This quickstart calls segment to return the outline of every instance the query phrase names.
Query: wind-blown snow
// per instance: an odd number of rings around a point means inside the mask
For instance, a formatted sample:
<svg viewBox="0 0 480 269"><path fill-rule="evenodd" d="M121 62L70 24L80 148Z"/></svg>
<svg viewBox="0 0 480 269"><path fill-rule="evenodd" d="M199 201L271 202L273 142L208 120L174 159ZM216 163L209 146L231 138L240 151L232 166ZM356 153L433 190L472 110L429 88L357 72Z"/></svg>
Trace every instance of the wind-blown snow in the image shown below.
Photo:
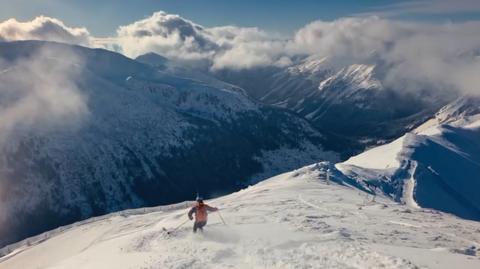
<svg viewBox="0 0 480 269"><path fill-rule="evenodd" d="M212 213L204 234L192 234L190 222L169 235L164 229L170 231L186 220L187 204L123 212L58 229L3 249L4 256L0 260L0 268L215 268L453 268L479 268L480 224L455 218L450 215L429 210L411 209L380 197L375 199L351 187L334 184L325 180L325 164L317 164L278 176L242 191L207 202L220 208L227 225L222 224L218 214Z"/></svg>

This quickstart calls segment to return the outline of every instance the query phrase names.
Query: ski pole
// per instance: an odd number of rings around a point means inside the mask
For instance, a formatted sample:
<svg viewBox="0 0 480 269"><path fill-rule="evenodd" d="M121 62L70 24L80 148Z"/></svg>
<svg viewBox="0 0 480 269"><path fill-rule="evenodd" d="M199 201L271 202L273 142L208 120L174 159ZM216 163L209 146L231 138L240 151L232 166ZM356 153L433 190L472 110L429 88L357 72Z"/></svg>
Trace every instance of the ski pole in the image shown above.
<svg viewBox="0 0 480 269"><path fill-rule="evenodd" d="M187 220L183 222L175 228L170 232L167 233L169 233L173 232L180 228L182 226L190 220L188 218Z"/></svg>
<svg viewBox="0 0 480 269"><path fill-rule="evenodd" d="M226 225L227 225L219 211L216 212L218 213L220 218L225 226Z"/></svg>

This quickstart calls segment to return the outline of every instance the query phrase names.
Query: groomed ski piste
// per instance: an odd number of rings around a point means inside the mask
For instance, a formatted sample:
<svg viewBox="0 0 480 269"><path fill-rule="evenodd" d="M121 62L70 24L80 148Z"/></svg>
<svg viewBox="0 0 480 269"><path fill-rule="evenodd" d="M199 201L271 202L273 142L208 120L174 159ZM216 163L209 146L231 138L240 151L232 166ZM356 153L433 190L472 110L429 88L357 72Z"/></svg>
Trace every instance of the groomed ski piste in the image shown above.
<svg viewBox="0 0 480 269"><path fill-rule="evenodd" d="M25 268L203 268L463 268L480 269L480 223L461 219L449 214L399 204L385 197L369 195L346 183L336 183L326 178L327 163L319 163L277 176L233 194L207 201L210 205L218 207L227 225L223 224L217 213L211 213L204 233L192 234L191 221L174 230L187 219L186 215L190 202L175 205L126 211L92 219L57 229L4 248L0 260L0 269Z"/></svg>

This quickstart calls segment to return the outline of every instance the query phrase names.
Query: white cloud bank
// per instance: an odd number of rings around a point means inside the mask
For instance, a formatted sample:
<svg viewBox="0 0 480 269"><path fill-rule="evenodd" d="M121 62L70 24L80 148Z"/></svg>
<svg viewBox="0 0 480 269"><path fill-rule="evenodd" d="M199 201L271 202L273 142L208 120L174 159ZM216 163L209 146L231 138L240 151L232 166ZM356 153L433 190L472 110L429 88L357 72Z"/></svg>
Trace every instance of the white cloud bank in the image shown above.
<svg viewBox="0 0 480 269"><path fill-rule="evenodd" d="M123 51L126 55L133 56L137 56L152 51L157 52L169 57L188 59L202 59L211 57L219 48L207 31L202 27L177 15L167 14L163 12L157 12L150 17L125 26L120 26L117 32L117 40Z"/></svg>
<svg viewBox="0 0 480 269"><path fill-rule="evenodd" d="M257 28L248 28L229 26L206 28L178 15L158 12L149 17L118 28L116 36L105 39L94 39L85 28L72 28L55 19L44 17L37 18L30 22L21 23L11 20L0 24L0 40L41 39L112 48L130 57L135 57L148 52L155 52L174 60L199 61L204 62L214 70L225 69L245 69L264 66L289 66L300 56L308 56L329 57L330 61L341 65L359 63L370 63L381 64L382 81L386 87L414 89L433 85L442 88L452 88L466 92L476 92L480 83L480 37L480 21L440 24L398 21L380 18L376 16L343 18L332 21L315 21L301 28L292 37L284 37L269 33Z"/></svg>
<svg viewBox="0 0 480 269"><path fill-rule="evenodd" d="M298 53L312 54L329 57L340 64L365 63L381 63L384 75L383 83L394 88L408 88L417 89L429 84L441 88L452 88L466 92L474 93L479 90L480 76L473 74L480 74L480 22L437 24L414 23L394 21L372 17L365 18L347 18L329 22L316 21L299 30L288 46L289 50Z"/></svg>
<svg viewBox="0 0 480 269"><path fill-rule="evenodd" d="M197 60L210 61L213 69L228 68L248 68L256 66L275 65L283 65L289 62L280 56L283 52L285 42L257 28L244 28L231 26L208 28L203 27L177 15L168 14L164 12L156 12L150 17L125 26L120 26L117 32L116 43L123 53L131 57L135 57L148 52L155 52L172 59L187 60Z"/></svg>
<svg viewBox="0 0 480 269"><path fill-rule="evenodd" d="M267 66L272 65L281 67L291 64L291 60L286 55L285 46L288 41L272 35L257 28L245 28L229 26L219 27L211 28L207 30L214 38L215 42L222 48L215 54L212 60L212 69L230 68L237 69L246 69L259 66Z"/></svg>
<svg viewBox="0 0 480 269"><path fill-rule="evenodd" d="M15 19L10 19L0 23L0 41L32 40L39 40L52 41L73 44L77 44L87 46L91 46L91 36L86 28L82 28L68 27L61 21L57 19L43 16L39 16L31 21L24 22L20 22Z"/></svg>

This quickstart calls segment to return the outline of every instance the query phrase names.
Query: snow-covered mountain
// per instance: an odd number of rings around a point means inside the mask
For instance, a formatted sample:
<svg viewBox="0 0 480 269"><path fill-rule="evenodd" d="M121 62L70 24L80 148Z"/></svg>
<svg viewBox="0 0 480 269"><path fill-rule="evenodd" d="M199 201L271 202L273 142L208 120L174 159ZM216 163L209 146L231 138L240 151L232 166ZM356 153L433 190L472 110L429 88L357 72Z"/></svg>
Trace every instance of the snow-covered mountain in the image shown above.
<svg viewBox="0 0 480 269"><path fill-rule="evenodd" d="M212 79L213 82L182 77L179 72L174 74L159 70L109 51L51 43L28 41L22 42L0 43L1 66L0 77L0 100L3 111L0 122L0 127L8 129L8 137L2 132L0 147L0 209L0 246L28 236L82 219L123 209L170 203L192 198L198 191L207 197L237 190L246 184L320 160L336 160L337 154L323 150L324 137L306 121L287 111L266 107L253 102L237 87ZM60 104L70 103L72 95L56 95L49 89L60 73L73 74L54 85L64 94L67 87L75 88L75 98L84 102L84 111L79 119L56 114ZM35 102L37 111L21 110L30 102ZM27 85L37 89L31 97ZM55 73L55 66L61 66L61 72ZM16 103L15 109L9 109L12 103ZM34 73L33 69L47 71ZM17 91L27 94L16 96Z"/></svg>
<svg viewBox="0 0 480 269"><path fill-rule="evenodd" d="M461 217L469 219L480 220L480 197L478 193L480 185L480 99L472 97L463 97L442 108L434 117L417 128L389 144L371 149L342 163L336 165L336 169L332 169L332 173L337 173L349 178L374 192L381 192L386 194L413 207L431 208L455 214Z"/></svg>
<svg viewBox="0 0 480 269"><path fill-rule="evenodd" d="M148 53L140 56L135 59L137 61L149 65L158 69L164 69L168 68L169 63L168 59L158 54L151 52L153 53Z"/></svg>
<svg viewBox="0 0 480 269"><path fill-rule="evenodd" d="M227 88L233 91L239 92L248 97L249 97L246 91L242 88L233 84L218 79L207 71L207 67L199 63L195 62L193 63L188 61L184 62L178 61L172 61L158 54L154 53L146 53L148 54L141 55L134 59L137 61L146 64L156 69L169 74L185 78L199 82L208 84L215 87L220 88Z"/></svg>
<svg viewBox="0 0 480 269"><path fill-rule="evenodd" d="M480 223L459 219L451 215L432 210L415 209L393 202L386 197L373 197L350 186L336 175L326 176L328 163L319 163L275 177L236 193L207 202L219 208L226 225L222 221L217 213L211 213L205 233L191 234L191 221L181 226L187 218L188 203L126 211L88 220L54 230L7 247L1 250L0 269L23 268L78 268L243 268L446 268L476 269L480 267Z"/></svg>
<svg viewBox="0 0 480 269"><path fill-rule="evenodd" d="M342 65L332 63L328 58L320 58L312 56L307 58L298 60L296 64L286 68L261 68L253 70L243 70L239 71L223 70L216 73L217 77L242 87L254 98L266 104L289 109L312 122L314 126L326 133L331 134L331 144L340 144L338 149L345 151L347 155L353 152L363 149L364 145L371 145L383 140L390 140L398 137L428 119L440 108L456 97L454 93L440 92L436 89L413 92L409 92L402 89L393 89L383 86L380 80L382 67L375 64L364 64Z"/></svg>

